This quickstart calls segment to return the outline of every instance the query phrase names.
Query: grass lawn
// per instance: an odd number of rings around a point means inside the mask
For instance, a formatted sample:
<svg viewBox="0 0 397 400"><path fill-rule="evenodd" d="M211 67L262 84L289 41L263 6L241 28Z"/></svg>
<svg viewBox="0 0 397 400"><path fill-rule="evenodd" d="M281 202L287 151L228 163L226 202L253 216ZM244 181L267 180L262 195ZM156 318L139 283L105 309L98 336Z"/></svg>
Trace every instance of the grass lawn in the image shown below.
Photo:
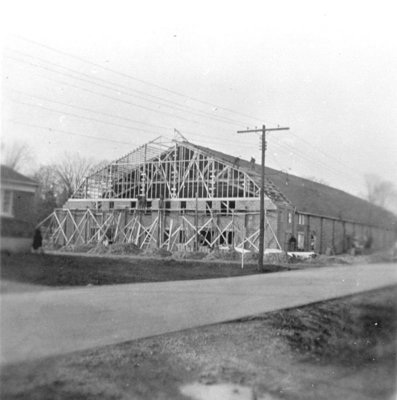
<svg viewBox="0 0 397 400"><path fill-rule="evenodd" d="M113 257L66 255L37 255L29 254L13 255L1 254L1 279L15 282L49 286L70 286L103 285L127 283L172 281L240 276L258 273L256 265L252 264L245 265L243 270L238 262L204 262L191 260L155 259L124 257ZM289 268L272 265L266 265L266 272L282 271Z"/></svg>
<svg viewBox="0 0 397 400"><path fill-rule="evenodd" d="M297 400L347 399L352 400L391 400L396 392L396 384L397 286L340 299L256 316L236 321L193 329L45 359L5 366L1 374L1 400L14 400L92 399L99 400L203 399L208 400L218 399ZM234 397L225 397L228 387Z"/></svg>

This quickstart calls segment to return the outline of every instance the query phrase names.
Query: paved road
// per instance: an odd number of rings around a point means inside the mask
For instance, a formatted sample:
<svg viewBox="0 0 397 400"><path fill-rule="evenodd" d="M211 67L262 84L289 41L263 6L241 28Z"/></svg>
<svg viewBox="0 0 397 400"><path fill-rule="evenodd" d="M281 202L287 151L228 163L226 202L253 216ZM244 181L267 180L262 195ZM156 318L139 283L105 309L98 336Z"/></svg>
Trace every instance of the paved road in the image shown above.
<svg viewBox="0 0 397 400"><path fill-rule="evenodd" d="M10 363L91 348L224 321L269 311L301 305L397 284L397 264L374 264L372 265L342 266L230 278L204 280L135 284L44 291L19 294L5 294L1 296L1 363Z"/></svg>

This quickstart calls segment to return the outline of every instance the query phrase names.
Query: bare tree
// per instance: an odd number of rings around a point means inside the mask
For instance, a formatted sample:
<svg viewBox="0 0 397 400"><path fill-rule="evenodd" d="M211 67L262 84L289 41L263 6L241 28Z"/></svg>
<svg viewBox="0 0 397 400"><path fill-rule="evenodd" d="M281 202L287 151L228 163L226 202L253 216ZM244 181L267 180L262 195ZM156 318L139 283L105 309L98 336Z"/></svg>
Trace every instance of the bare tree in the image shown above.
<svg viewBox="0 0 397 400"><path fill-rule="evenodd" d="M65 155L61 161L54 166L55 171L60 184L64 191L64 193L67 198L71 196L75 191L78 187L84 178L91 173L96 164L94 160L82 157L77 153L73 154L65 153Z"/></svg>
<svg viewBox="0 0 397 400"><path fill-rule="evenodd" d="M36 191L35 204L35 209L37 222L40 222L53 212L58 206L58 202L57 202L59 194L57 191L60 187L58 183L58 179L53 165L43 165L36 171L32 177L38 184L38 190Z"/></svg>
<svg viewBox="0 0 397 400"><path fill-rule="evenodd" d="M367 191L367 200L372 203L378 205L382 207L393 209L393 205L397 202L397 189L393 182L382 180L378 175L372 174L365 175L365 180Z"/></svg>
<svg viewBox="0 0 397 400"><path fill-rule="evenodd" d="M32 150L29 145L23 142L16 141L11 143L7 144L3 142L1 145L1 153L2 163L18 171L25 170L33 163L34 156L33 158Z"/></svg>

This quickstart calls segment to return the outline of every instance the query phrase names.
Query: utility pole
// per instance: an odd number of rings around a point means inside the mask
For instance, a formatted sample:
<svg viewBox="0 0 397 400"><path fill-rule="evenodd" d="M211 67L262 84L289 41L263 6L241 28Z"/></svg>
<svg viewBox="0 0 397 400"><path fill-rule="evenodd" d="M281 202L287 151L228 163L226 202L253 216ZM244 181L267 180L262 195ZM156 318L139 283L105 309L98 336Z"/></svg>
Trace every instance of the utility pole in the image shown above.
<svg viewBox="0 0 397 400"><path fill-rule="evenodd" d="M264 124L261 129L248 129L244 131L238 131L239 134L246 133L262 133L261 144L261 177L260 200L260 225L259 250L258 267L259 271L263 271L264 246L265 236L265 163L266 141L266 132L274 131L289 130L289 127L266 128Z"/></svg>

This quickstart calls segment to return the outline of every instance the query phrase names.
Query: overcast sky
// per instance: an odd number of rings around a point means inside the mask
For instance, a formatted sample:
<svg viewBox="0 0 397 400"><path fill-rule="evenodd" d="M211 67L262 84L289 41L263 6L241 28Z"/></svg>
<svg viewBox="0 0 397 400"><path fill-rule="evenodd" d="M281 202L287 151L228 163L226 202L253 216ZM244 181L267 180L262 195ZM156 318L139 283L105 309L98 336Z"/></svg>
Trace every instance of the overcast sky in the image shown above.
<svg viewBox="0 0 397 400"><path fill-rule="evenodd" d="M81 1L3 1L2 22L2 142L9 146L12 141L26 142L31 146L37 165L55 162L67 151L78 152L83 156L112 160L161 135L172 138L176 128L190 141L245 158L260 160L259 135L238 135L236 130L265 126L289 126L291 131L268 134L267 165L305 177L314 177L354 194L364 194L364 173L374 173L397 184L397 56L395 10L391 2L219 1Z"/></svg>

